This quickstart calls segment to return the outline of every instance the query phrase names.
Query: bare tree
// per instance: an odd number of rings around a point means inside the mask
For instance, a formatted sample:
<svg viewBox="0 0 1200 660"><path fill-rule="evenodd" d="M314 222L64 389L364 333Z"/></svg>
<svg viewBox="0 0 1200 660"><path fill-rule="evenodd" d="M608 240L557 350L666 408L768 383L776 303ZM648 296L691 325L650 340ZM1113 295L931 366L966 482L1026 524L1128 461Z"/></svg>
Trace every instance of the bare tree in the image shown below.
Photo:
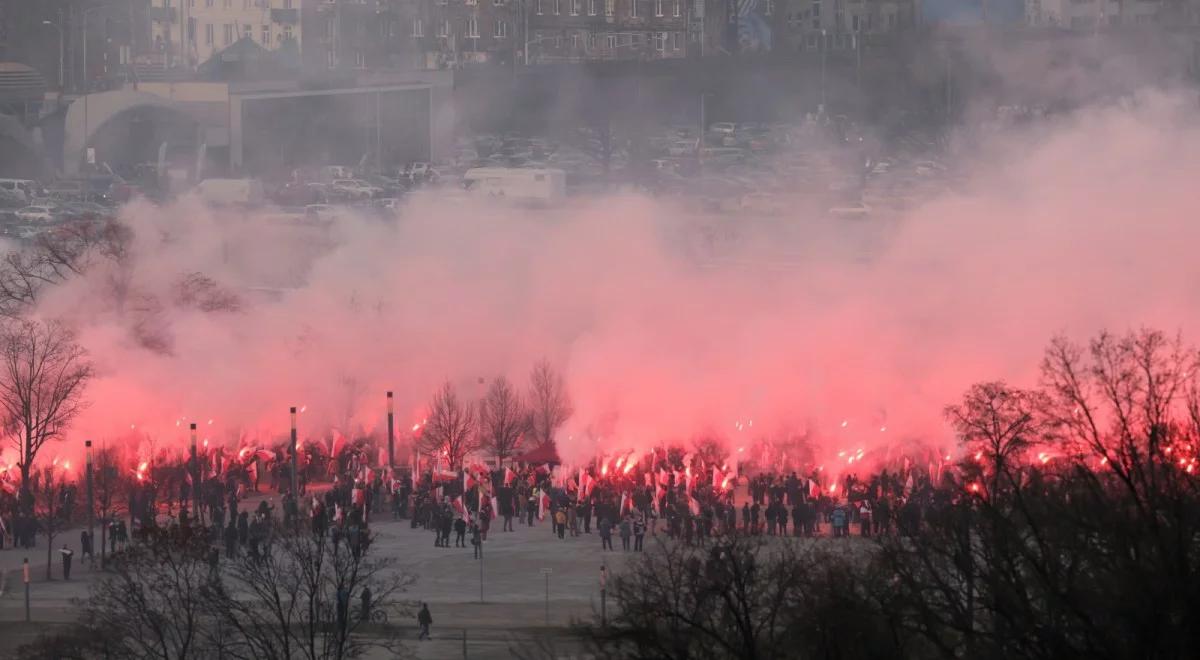
<svg viewBox="0 0 1200 660"><path fill-rule="evenodd" d="M574 628L587 653L596 658L652 658L686 660L909 657L900 642L901 632L881 602L887 585L873 573L869 558L809 544L773 543L761 537L734 536L704 548L660 541L616 573L609 584L607 622L597 617ZM530 658L562 657L562 653L536 643L517 651L518 656Z"/></svg>
<svg viewBox="0 0 1200 660"><path fill-rule="evenodd" d="M430 405L427 420L420 440L421 450L445 456L451 469L461 469L466 456L479 448L479 438L476 432L477 422L473 407L461 403L451 383L447 382L435 393Z"/></svg>
<svg viewBox="0 0 1200 660"><path fill-rule="evenodd" d="M116 651L112 656L82 653L76 657L123 657L141 660L162 659L182 660L216 657L216 649L224 645L224 640L215 626L209 610L213 576L207 563L208 543L196 535L184 540L163 529L148 530L144 542L131 545L110 562L110 573L92 584L88 598L82 601L81 625L101 631L107 636L110 648Z"/></svg>
<svg viewBox="0 0 1200 660"><path fill-rule="evenodd" d="M0 261L0 317L19 318L34 304L45 287L58 284L84 272L98 260L122 261L127 252L133 234L127 227L115 222L79 222L65 225L42 235L27 249L9 252Z"/></svg>
<svg viewBox="0 0 1200 660"><path fill-rule="evenodd" d="M529 404L531 417L531 433L534 440L540 447L553 443L555 434L560 427L569 419L573 412L573 406L563 378L547 361L543 360L534 365L530 380Z"/></svg>
<svg viewBox="0 0 1200 660"><path fill-rule="evenodd" d="M358 657L372 647L396 653L401 649L397 638L376 634L366 636L358 634L368 622L359 606L365 589L370 589L370 610L384 612L390 617L407 618L411 614L396 600L415 580L395 567L395 557L376 556L371 551L371 540L366 530L357 531L364 538L350 540L344 545L335 544L327 537L304 532L296 533L279 527L263 558L245 556L233 561L220 588L214 591L213 611L233 634L223 656L235 660L329 660ZM339 606L339 593L345 598Z"/></svg>
<svg viewBox="0 0 1200 660"><path fill-rule="evenodd" d="M120 458L116 447L107 446L94 453L94 497L97 517L99 521L101 536L99 542L102 568L106 563L107 523L120 512L120 504L124 500L123 495L128 492L130 478L122 474Z"/></svg>
<svg viewBox="0 0 1200 660"><path fill-rule="evenodd" d="M487 393L479 404L480 430L482 438L482 445L493 452L497 458L499 465L503 465L504 460L513 454L530 427L530 415L520 395L505 377L501 376L492 381Z"/></svg>
<svg viewBox="0 0 1200 660"><path fill-rule="evenodd" d="M67 483L61 470L54 466L47 466L33 472L29 483L30 493L32 497L34 516L46 537L47 562L46 571L46 580L52 579L54 541L59 532L68 524L74 504L74 488Z"/></svg>
<svg viewBox="0 0 1200 660"><path fill-rule="evenodd" d="M76 343L73 333L60 323L53 321L9 320L0 327L0 409L5 429L13 439L19 451L19 465L23 484L27 483L31 468L41 448L49 441L60 437L84 406L83 393L93 374L92 366L83 348Z"/></svg>
<svg viewBox="0 0 1200 660"><path fill-rule="evenodd" d="M944 412L971 454L980 454L980 460L985 459L991 476L991 492L996 493L1000 487L1012 483L1013 473L1010 469L1019 465L1027 449L1036 443L1048 440L1051 427L1043 414L1049 399L1040 392L1012 388L1002 382L996 381L976 384L969 389L960 403L947 407Z"/></svg>

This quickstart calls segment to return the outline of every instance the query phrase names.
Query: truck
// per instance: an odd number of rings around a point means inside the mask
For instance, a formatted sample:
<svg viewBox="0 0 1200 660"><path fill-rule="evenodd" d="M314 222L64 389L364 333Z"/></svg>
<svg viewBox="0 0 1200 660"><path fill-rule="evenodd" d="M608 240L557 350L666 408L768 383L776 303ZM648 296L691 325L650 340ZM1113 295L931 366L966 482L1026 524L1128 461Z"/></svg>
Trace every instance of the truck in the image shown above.
<svg viewBox="0 0 1200 660"><path fill-rule="evenodd" d="M264 195L262 183L256 179L205 179L196 185L193 190L203 201L211 205L220 206L240 205L245 206L262 204Z"/></svg>
<svg viewBox="0 0 1200 660"><path fill-rule="evenodd" d="M486 167L468 170L463 177L464 187L471 195L505 199L519 204L546 205L556 204L566 197L566 174L560 169L510 168Z"/></svg>

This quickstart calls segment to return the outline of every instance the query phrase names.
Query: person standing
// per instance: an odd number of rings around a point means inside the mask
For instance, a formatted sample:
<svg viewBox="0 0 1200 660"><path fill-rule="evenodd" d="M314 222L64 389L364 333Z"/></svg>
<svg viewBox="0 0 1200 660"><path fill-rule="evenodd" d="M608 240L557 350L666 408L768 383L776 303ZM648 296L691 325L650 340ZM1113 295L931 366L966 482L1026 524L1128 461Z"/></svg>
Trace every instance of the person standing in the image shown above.
<svg viewBox="0 0 1200 660"><path fill-rule="evenodd" d="M89 560L89 566L91 561L94 561L92 538L91 534L86 529L81 531L80 535L81 547L81 558Z"/></svg>
<svg viewBox="0 0 1200 660"><path fill-rule="evenodd" d="M426 603L422 603L421 609L417 617L420 628L419 640L430 640L430 626L432 625L433 621L431 614Z"/></svg>
<svg viewBox="0 0 1200 660"><path fill-rule="evenodd" d="M454 525L455 529L455 547L461 547L465 548L466 544L465 539L465 534L467 527L466 523L460 515L455 521Z"/></svg>
<svg viewBox="0 0 1200 660"><path fill-rule="evenodd" d="M631 527L630 522L628 517L625 517L620 524L619 533L622 541L623 551L628 552L630 549Z"/></svg>
<svg viewBox="0 0 1200 660"><path fill-rule="evenodd" d="M634 550L638 552L643 552L643 544L646 528L643 518L639 517L635 519L633 533L634 531Z"/></svg>
<svg viewBox="0 0 1200 660"><path fill-rule="evenodd" d="M369 586L364 586L361 596L361 622L366 623L370 622L370 617L372 602L372 595Z"/></svg>
<svg viewBox="0 0 1200 660"><path fill-rule="evenodd" d="M69 580L73 554L73 553L64 542L60 551L62 558L63 572L64 580Z"/></svg>
<svg viewBox="0 0 1200 660"><path fill-rule="evenodd" d="M474 559L479 559L482 551L482 539L480 527L473 522L471 525L471 543L474 549Z"/></svg>
<svg viewBox="0 0 1200 660"><path fill-rule="evenodd" d="M558 508L554 515L555 530L558 537L561 540L565 538L565 533L567 518L563 508Z"/></svg>
<svg viewBox="0 0 1200 660"><path fill-rule="evenodd" d="M605 517L600 517L597 527L602 543L602 550L613 550L612 541L612 526Z"/></svg>

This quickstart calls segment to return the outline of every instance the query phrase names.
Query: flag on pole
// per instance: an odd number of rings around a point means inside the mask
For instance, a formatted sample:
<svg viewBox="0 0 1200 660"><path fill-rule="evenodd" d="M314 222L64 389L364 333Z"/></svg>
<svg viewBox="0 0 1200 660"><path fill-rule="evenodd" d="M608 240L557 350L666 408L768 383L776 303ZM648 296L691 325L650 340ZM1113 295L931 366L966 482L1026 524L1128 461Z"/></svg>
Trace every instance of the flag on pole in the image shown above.
<svg viewBox="0 0 1200 660"><path fill-rule="evenodd" d="M507 486L511 485L516 478L516 473L508 467L504 467L504 484Z"/></svg>
<svg viewBox="0 0 1200 660"><path fill-rule="evenodd" d="M718 490L722 488L723 481L724 477L721 470L715 466L713 468L713 488Z"/></svg>

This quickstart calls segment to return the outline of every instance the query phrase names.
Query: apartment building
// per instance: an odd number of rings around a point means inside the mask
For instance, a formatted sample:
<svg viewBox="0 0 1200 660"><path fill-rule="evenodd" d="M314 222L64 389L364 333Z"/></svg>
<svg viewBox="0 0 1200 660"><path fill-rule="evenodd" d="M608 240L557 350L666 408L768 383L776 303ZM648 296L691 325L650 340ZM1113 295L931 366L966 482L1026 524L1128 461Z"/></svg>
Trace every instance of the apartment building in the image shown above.
<svg viewBox="0 0 1200 660"><path fill-rule="evenodd" d="M529 30L528 49L530 62L605 60L631 60L677 58L686 56L689 50L689 28L695 16L693 3L704 0L527 0Z"/></svg>
<svg viewBox="0 0 1200 660"><path fill-rule="evenodd" d="M154 51L165 54L171 65L193 67L208 60L213 56L241 39L250 39L267 50L290 48L299 49L302 37L300 15L302 0L151 0L150 15Z"/></svg>
<svg viewBox="0 0 1200 660"><path fill-rule="evenodd" d="M791 50L854 49L865 41L913 28L917 19L917 3L912 0L779 0L783 8L780 28L784 36L780 45Z"/></svg>

